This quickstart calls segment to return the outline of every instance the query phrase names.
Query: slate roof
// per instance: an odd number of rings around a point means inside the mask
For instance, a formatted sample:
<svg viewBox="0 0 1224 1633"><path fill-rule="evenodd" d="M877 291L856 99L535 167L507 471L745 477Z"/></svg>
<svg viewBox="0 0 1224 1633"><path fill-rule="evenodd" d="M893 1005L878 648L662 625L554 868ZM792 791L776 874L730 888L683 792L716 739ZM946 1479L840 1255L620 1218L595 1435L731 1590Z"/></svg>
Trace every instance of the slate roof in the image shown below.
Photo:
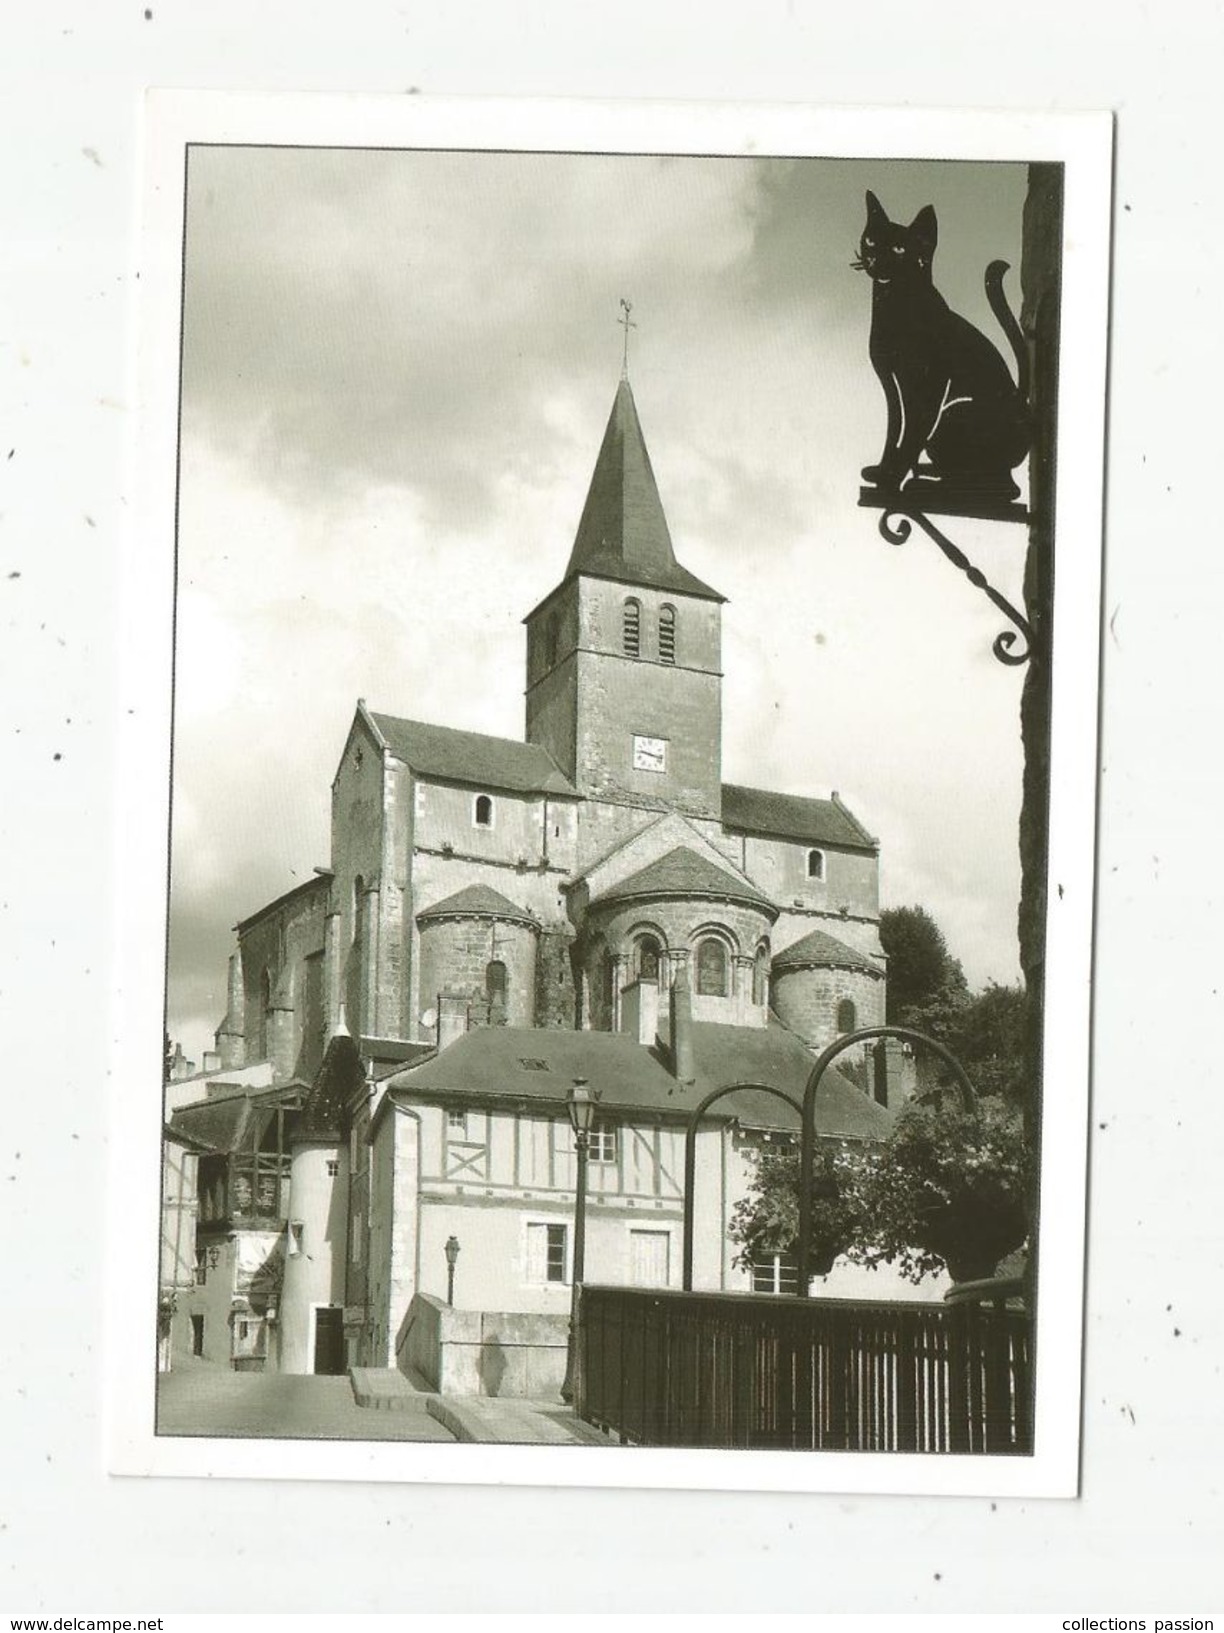
<svg viewBox="0 0 1224 1633"><path fill-rule="evenodd" d="M581 573L722 602L725 598L678 564L629 382L620 380L563 582Z"/></svg>
<svg viewBox="0 0 1224 1633"><path fill-rule="evenodd" d="M667 896L699 897L746 902L777 915L778 908L752 884L685 846L677 846L660 858L594 897L593 901L603 902Z"/></svg>
<svg viewBox="0 0 1224 1633"><path fill-rule="evenodd" d="M724 829L873 852L878 848L878 842L837 798L826 800L777 793L725 783L722 787L722 822Z"/></svg>
<svg viewBox="0 0 1224 1633"><path fill-rule="evenodd" d="M771 962L772 969L815 967L840 968L862 970L882 978L884 972L880 965L818 928L775 955Z"/></svg>
<svg viewBox="0 0 1224 1633"><path fill-rule="evenodd" d="M758 1084L781 1089L800 1101L814 1059L795 1036L782 1027L748 1028L693 1022L696 1079L692 1084L679 1084L671 1073L663 1046L644 1047L625 1034L484 1026L468 1032L428 1061L389 1078L386 1086L400 1098L450 1096L510 1104L550 1102L560 1112L576 1077L585 1077L610 1113L657 1112L685 1117L714 1089L735 1084ZM891 1128L892 1116L831 1068L825 1075L817 1104L817 1132L827 1137L880 1138ZM738 1118L747 1128L796 1129L796 1113L773 1096L745 1086L729 1095L714 1107L714 1115Z"/></svg>
<svg viewBox="0 0 1224 1633"><path fill-rule="evenodd" d="M498 891L484 884L476 884L464 888L433 905L423 909L416 915L418 924L443 918L462 917L490 917L538 927L538 920L528 911L516 905Z"/></svg>
<svg viewBox="0 0 1224 1633"><path fill-rule="evenodd" d="M576 791L544 748L535 745L371 712L370 717L393 754L420 775L496 790L576 796Z"/></svg>

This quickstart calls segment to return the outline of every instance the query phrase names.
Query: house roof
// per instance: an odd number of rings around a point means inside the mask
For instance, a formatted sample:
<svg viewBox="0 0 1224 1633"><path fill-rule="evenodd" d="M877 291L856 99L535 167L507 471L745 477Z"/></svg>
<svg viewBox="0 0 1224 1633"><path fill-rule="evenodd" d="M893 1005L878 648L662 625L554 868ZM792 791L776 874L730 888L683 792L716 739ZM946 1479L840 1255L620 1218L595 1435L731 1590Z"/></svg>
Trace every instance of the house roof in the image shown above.
<svg viewBox="0 0 1224 1633"><path fill-rule="evenodd" d="M314 876L293 887L238 922L234 927L237 932L245 933L260 919L287 905L296 899L317 891L325 892L329 889L333 876L331 868L315 868Z"/></svg>
<svg viewBox="0 0 1224 1633"><path fill-rule="evenodd" d="M248 1091L195 1103L175 1110L170 1120L170 1128L206 1145L216 1152L227 1154L255 1147L280 1106L295 1109L301 1097L304 1084L295 1082L258 1091Z"/></svg>
<svg viewBox="0 0 1224 1633"><path fill-rule="evenodd" d="M775 955L771 962L772 969L823 967L861 970L882 978L884 970L865 956L818 928Z"/></svg>
<svg viewBox="0 0 1224 1633"><path fill-rule="evenodd" d="M580 573L718 601L726 599L678 563L628 379L622 379L618 386L563 582Z"/></svg>
<svg viewBox="0 0 1224 1633"><path fill-rule="evenodd" d="M724 829L872 852L878 848L876 840L836 796L828 800L781 794L725 783L722 788L722 821Z"/></svg>
<svg viewBox="0 0 1224 1633"><path fill-rule="evenodd" d="M529 912L513 903L498 891L484 884L476 884L467 887L422 910L416 915L418 923L447 918L476 917L501 919L538 927L538 920Z"/></svg>
<svg viewBox="0 0 1224 1633"><path fill-rule="evenodd" d="M390 1078L386 1086L403 1101L416 1094L513 1103L549 1102L560 1111L577 1076L585 1078L610 1112L655 1112L687 1117L713 1089L743 1084L780 1089L800 1101L814 1059L795 1036L781 1027L749 1028L694 1022L695 1082L681 1085L671 1073L663 1046L644 1047L626 1034L486 1026L467 1032L429 1060ZM817 1132L825 1137L881 1138L891 1126L892 1116L831 1068L825 1075L817 1105ZM741 1087L716 1104L713 1115L737 1119L750 1128L796 1129L797 1115L782 1101L753 1087Z"/></svg>
<svg viewBox="0 0 1224 1633"><path fill-rule="evenodd" d="M544 793L575 796L576 791L544 748L535 745L371 712L370 716L391 752L419 775L509 792Z"/></svg>
<svg viewBox="0 0 1224 1633"><path fill-rule="evenodd" d="M754 885L682 844L596 896L592 900L603 903L625 900L671 896L698 897L746 902L776 915L778 909Z"/></svg>

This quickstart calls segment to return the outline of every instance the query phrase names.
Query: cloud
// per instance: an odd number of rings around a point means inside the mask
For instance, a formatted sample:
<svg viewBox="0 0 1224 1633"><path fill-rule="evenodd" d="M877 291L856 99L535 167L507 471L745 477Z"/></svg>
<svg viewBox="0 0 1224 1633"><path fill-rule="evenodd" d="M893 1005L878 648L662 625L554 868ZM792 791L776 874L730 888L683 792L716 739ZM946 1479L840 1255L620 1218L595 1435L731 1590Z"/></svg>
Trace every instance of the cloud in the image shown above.
<svg viewBox="0 0 1224 1633"><path fill-rule="evenodd" d="M869 184L899 218L935 201L941 220L940 282L954 304L987 327L980 273L993 254L1017 259L1023 168L791 161L194 149L190 160L184 341L171 958L171 1022L197 1054L222 1014L230 925L328 862L328 790L357 696L386 711L517 737L522 731L523 614L555 585L565 565L620 368L619 298L632 300L631 377L678 556L729 598L724 625L725 776L803 794L837 788L881 839L885 899L928 904L973 979L1014 976L1019 677L989 657L998 616L924 539L891 549L856 502L859 467L878 453L883 403L866 358L870 290L850 268ZM1007 595L1018 596L1024 542L1019 530L966 528L958 535Z"/></svg>

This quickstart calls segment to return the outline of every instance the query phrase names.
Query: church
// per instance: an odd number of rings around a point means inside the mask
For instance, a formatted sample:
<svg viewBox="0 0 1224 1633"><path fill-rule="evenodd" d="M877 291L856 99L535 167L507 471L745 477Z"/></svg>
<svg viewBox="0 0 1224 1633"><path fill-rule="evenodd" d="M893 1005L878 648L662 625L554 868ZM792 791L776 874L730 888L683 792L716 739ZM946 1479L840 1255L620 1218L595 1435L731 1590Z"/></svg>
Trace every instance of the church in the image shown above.
<svg viewBox="0 0 1224 1633"><path fill-rule="evenodd" d="M716 1089L729 1089L700 1124L694 1206L693 1287L717 1290L787 1291L787 1264L738 1265L727 1228L763 1143L788 1136L797 1119L774 1090L799 1097L816 1054L840 1034L884 1022L885 966L878 935L879 842L837 795L802 797L722 781L722 596L677 559L629 381L621 376L570 554L554 590L526 614L524 740L501 739L404 717L359 699L331 786L331 859L311 879L238 923L225 1014L201 1073L180 1061L167 1088L167 1126L196 1152L195 1268L173 1311L174 1347L237 1366L304 1372L407 1365L423 1332L445 1315L563 1322L569 1303L576 1172L566 1100L577 1082L599 1097L590 1148L586 1272L588 1281L678 1288L681 1280L685 1127L694 1108ZM828 1072L818 1106L818 1133L828 1140L877 1140L888 1132L906 1064L890 1043ZM892 1279L834 1266L827 1292L896 1294Z"/></svg>

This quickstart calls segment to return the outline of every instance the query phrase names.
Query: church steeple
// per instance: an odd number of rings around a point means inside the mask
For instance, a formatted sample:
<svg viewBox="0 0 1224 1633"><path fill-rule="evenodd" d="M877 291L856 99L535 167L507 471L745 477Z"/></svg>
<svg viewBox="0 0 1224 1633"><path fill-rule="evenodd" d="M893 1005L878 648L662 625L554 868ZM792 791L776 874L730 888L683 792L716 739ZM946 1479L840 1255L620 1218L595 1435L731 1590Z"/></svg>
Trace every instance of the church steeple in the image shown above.
<svg viewBox="0 0 1224 1633"><path fill-rule="evenodd" d="M721 803L721 608L724 598L677 562L629 381L621 377L564 577L556 589L527 616L526 739L547 749L566 776L587 797L717 819Z"/></svg>
<svg viewBox="0 0 1224 1633"><path fill-rule="evenodd" d="M725 599L677 562L629 380L623 376L619 382L565 575L566 582L578 573L721 601Z"/></svg>

